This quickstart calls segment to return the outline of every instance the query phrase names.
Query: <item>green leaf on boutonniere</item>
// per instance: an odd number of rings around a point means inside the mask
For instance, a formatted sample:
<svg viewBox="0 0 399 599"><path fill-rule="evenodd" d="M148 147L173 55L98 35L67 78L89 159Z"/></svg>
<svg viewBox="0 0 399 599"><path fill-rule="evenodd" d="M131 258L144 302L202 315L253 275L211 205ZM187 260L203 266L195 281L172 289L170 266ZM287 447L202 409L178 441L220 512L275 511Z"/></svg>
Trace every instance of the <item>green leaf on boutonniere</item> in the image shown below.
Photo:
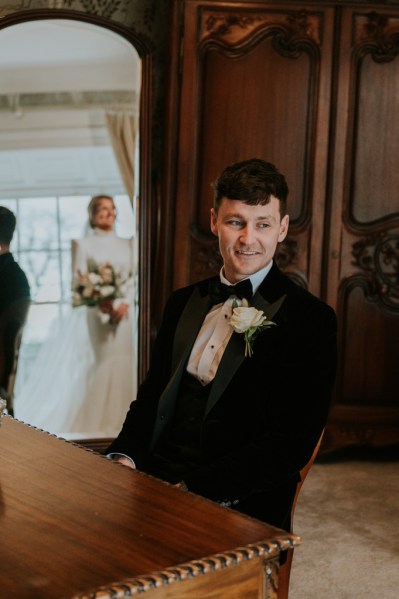
<svg viewBox="0 0 399 599"><path fill-rule="evenodd" d="M253 343L260 332L272 326L276 326L277 324L267 318L263 311L258 310L254 307L250 307L246 299L243 299L240 307L238 307L236 300L233 300L233 312L229 322L235 332L244 335L245 345L245 356L251 357L253 354Z"/></svg>

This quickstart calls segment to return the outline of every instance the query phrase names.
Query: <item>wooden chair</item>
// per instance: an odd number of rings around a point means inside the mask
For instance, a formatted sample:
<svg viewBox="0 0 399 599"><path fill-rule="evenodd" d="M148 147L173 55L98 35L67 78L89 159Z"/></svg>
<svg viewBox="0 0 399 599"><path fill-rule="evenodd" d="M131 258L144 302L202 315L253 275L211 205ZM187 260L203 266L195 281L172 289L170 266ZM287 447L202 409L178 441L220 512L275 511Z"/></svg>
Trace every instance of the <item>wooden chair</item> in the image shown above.
<svg viewBox="0 0 399 599"><path fill-rule="evenodd" d="M290 575L294 550L294 548L287 551L287 555L285 563L280 566L278 586L277 599L288 599ZM294 514L299 494L306 477L314 462L320 448L324 432L324 429L309 461L300 471L300 482L298 482L291 512L291 533L293 530L293 524Z"/></svg>
<svg viewBox="0 0 399 599"><path fill-rule="evenodd" d="M7 410L10 415L13 415L13 408L14 388L17 369L19 352L24 324L25 324L30 304L30 298L20 298L10 304L0 317L0 389L1 395L7 400Z"/></svg>

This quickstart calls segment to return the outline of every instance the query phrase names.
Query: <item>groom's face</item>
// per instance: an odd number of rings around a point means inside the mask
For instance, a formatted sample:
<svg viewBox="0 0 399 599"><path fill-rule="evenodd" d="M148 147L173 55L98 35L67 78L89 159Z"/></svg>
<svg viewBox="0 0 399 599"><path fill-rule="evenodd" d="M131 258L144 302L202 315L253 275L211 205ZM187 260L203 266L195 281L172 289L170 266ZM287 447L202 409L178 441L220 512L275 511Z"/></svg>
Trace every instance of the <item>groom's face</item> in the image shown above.
<svg viewBox="0 0 399 599"><path fill-rule="evenodd" d="M288 214L281 218L279 200L272 195L270 201L264 205L249 205L239 200L222 199L217 213L211 208L211 230L219 239L219 247L224 263L224 276L232 283L238 282L263 268L270 263L275 253L277 245L285 239L288 231L289 219Z"/></svg>

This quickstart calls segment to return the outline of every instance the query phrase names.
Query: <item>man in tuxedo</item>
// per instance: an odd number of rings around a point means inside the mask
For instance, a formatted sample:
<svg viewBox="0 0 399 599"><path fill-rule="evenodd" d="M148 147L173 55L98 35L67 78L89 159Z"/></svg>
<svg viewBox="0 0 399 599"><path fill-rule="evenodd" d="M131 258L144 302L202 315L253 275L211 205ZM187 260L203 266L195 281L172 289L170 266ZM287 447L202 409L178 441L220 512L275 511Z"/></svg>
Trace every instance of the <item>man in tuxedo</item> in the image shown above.
<svg viewBox="0 0 399 599"><path fill-rule="evenodd" d="M204 280L173 292L166 304L162 322L155 342L149 371L127 415L120 433L107 450L109 456L128 465L289 531L291 509L300 470L310 458L327 420L336 370L336 317L333 309L283 274L273 259L277 247L287 236L289 219L286 209L288 188L284 177L274 165L259 159L251 159L227 166L214 183L214 204L211 210L211 231L218 236L223 265L219 276Z"/></svg>

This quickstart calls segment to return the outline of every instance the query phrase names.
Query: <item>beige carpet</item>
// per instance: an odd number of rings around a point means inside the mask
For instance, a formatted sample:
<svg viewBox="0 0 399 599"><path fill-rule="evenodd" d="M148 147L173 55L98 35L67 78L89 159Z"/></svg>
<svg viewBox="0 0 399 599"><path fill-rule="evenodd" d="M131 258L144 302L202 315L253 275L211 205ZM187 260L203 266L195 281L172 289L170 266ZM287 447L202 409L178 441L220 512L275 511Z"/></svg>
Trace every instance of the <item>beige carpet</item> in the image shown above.
<svg viewBox="0 0 399 599"><path fill-rule="evenodd" d="M299 497L294 520L294 532L302 538L302 544L295 549L290 582L290 599L399 599L399 461L394 459L369 461L349 459L342 460L336 462L329 460L314 464L303 486Z"/></svg>

